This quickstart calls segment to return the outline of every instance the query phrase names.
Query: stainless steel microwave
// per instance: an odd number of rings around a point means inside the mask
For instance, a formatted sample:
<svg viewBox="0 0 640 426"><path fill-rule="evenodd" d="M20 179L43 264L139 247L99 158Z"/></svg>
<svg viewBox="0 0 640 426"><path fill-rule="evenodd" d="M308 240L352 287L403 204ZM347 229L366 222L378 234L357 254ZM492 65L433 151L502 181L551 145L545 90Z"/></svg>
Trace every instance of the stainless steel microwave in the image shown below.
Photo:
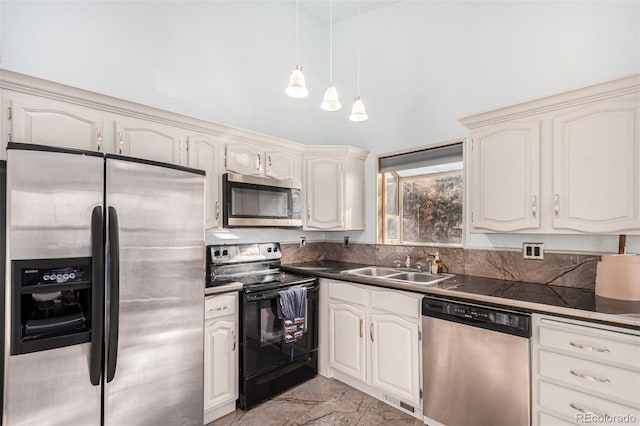
<svg viewBox="0 0 640 426"><path fill-rule="evenodd" d="M301 189L291 181L279 180L268 178L227 173L223 175L223 222L225 227L302 227L301 208Z"/></svg>

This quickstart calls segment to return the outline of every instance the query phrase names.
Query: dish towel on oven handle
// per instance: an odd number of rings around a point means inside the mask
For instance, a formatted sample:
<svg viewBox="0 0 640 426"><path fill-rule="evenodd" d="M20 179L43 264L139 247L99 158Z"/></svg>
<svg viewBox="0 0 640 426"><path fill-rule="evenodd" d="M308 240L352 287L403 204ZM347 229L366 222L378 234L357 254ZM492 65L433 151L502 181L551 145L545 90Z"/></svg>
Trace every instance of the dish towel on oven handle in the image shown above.
<svg viewBox="0 0 640 426"><path fill-rule="evenodd" d="M278 318L283 320L283 324L285 343L291 343L302 337L304 333L305 323L307 291L307 287L295 287L279 291L279 299L277 305L277 310Z"/></svg>

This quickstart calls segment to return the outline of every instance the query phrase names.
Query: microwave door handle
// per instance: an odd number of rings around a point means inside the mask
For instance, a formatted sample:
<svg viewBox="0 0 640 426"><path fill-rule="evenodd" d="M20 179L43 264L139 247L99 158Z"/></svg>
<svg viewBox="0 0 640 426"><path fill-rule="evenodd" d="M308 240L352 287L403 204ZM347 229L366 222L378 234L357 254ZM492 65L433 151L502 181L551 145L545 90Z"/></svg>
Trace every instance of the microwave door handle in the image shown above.
<svg viewBox="0 0 640 426"><path fill-rule="evenodd" d="M101 377L104 318L104 237L103 232L104 226L102 206L97 206L92 210L91 226L92 264L91 327L90 364L90 381L92 385L99 386Z"/></svg>
<svg viewBox="0 0 640 426"><path fill-rule="evenodd" d="M109 247L110 269L110 298L109 333L107 359L107 383L112 381L115 375L117 364L118 341L119 323L119 265L120 260L119 251L119 232L117 212L114 207L109 206L108 211L109 224L108 227Z"/></svg>

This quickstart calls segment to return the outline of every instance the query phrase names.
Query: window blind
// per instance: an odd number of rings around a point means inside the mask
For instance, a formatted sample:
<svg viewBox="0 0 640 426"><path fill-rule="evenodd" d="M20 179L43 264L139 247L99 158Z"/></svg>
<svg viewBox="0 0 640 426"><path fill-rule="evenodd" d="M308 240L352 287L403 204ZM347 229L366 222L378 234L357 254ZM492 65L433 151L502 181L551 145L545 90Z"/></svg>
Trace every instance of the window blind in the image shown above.
<svg viewBox="0 0 640 426"><path fill-rule="evenodd" d="M391 172L409 169L413 169L463 161L463 145L461 142L455 144L432 148L379 158L379 171L383 173Z"/></svg>

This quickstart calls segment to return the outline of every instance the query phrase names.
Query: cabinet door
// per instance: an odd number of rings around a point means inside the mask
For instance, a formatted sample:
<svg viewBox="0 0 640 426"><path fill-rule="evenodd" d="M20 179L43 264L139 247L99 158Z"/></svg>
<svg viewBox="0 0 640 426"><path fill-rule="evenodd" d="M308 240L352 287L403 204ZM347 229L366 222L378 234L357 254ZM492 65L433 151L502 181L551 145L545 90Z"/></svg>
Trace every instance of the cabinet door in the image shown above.
<svg viewBox="0 0 640 426"><path fill-rule="evenodd" d="M592 232L614 232L640 228L639 208L640 204L640 136L639 116L640 108L636 103L626 104L610 104L589 106L553 119L553 228Z"/></svg>
<svg viewBox="0 0 640 426"><path fill-rule="evenodd" d="M540 202L540 122L535 122L501 124L472 133L471 171L470 192L472 229L481 232L489 231L504 232L540 228L539 208Z"/></svg>
<svg viewBox="0 0 640 426"><path fill-rule="evenodd" d="M205 221L206 229L214 228L220 226L220 198L219 149L219 144L209 136L189 136L187 140L188 166L194 168L206 171Z"/></svg>
<svg viewBox="0 0 640 426"><path fill-rule="evenodd" d="M344 179L343 160L339 158L314 157L306 159L305 170L305 184L306 216L305 229L344 229Z"/></svg>
<svg viewBox="0 0 640 426"><path fill-rule="evenodd" d="M364 382L366 381L366 370L365 341L364 337L366 316L364 311L345 304L330 304L329 309L329 339L330 347L329 366L338 371Z"/></svg>
<svg viewBox="0 0 640 426"><path fill-rule="evenodd" d="M101 111L39 97L20 94L3 94L3 96L10 96L11 120L11 141L37 144L92 151L105 151L103 136L103 121L105 113ZM112 143L105 152L112 152Z"/></svg>
<svg viewBox="0 0 640 426"><path fill-rule="evenodd" d="M225 166L227 171L247 175L262 175L264 168L264 154L253 147L246 144L235 143L233 144L227 144L225 148Z"/></svg>
<svg viewBox="0 0 640 426"><path fill-rule="evenodd" d="M237 359L237 337L236 322L233 317L225 317L219 319L208 321L205 325L204 364L204 411L215 408L220 405L237 399L237 382L238 378Z"/></svg>
<svg viewBox="0 0 640 426"><path fill-rule="evenodd" d="M421 373L419 361L420 357L419 328L418 323L413 323L393 315L371 314L371 320L369 334L371 342L371 385L413 404L420 406L420 381Z"/></svg>
<svg viewBox="0 0 640 426"><path fill-rule="evenodd" d="M115 128L117 148L117 152L123 155L150 160L173 164L181 164L180 153L182 140L185 132L181 129L149 121L127 117L119 116L115 122Z"/></svg>
<svg viewBox="0 0 640 426"><path fill-rule="evenodd" d="M290 180L299 181L300 177L299 173L301 161L301 157L281 152L272 151L266 153L265 175L280 180Z"/></svg>

